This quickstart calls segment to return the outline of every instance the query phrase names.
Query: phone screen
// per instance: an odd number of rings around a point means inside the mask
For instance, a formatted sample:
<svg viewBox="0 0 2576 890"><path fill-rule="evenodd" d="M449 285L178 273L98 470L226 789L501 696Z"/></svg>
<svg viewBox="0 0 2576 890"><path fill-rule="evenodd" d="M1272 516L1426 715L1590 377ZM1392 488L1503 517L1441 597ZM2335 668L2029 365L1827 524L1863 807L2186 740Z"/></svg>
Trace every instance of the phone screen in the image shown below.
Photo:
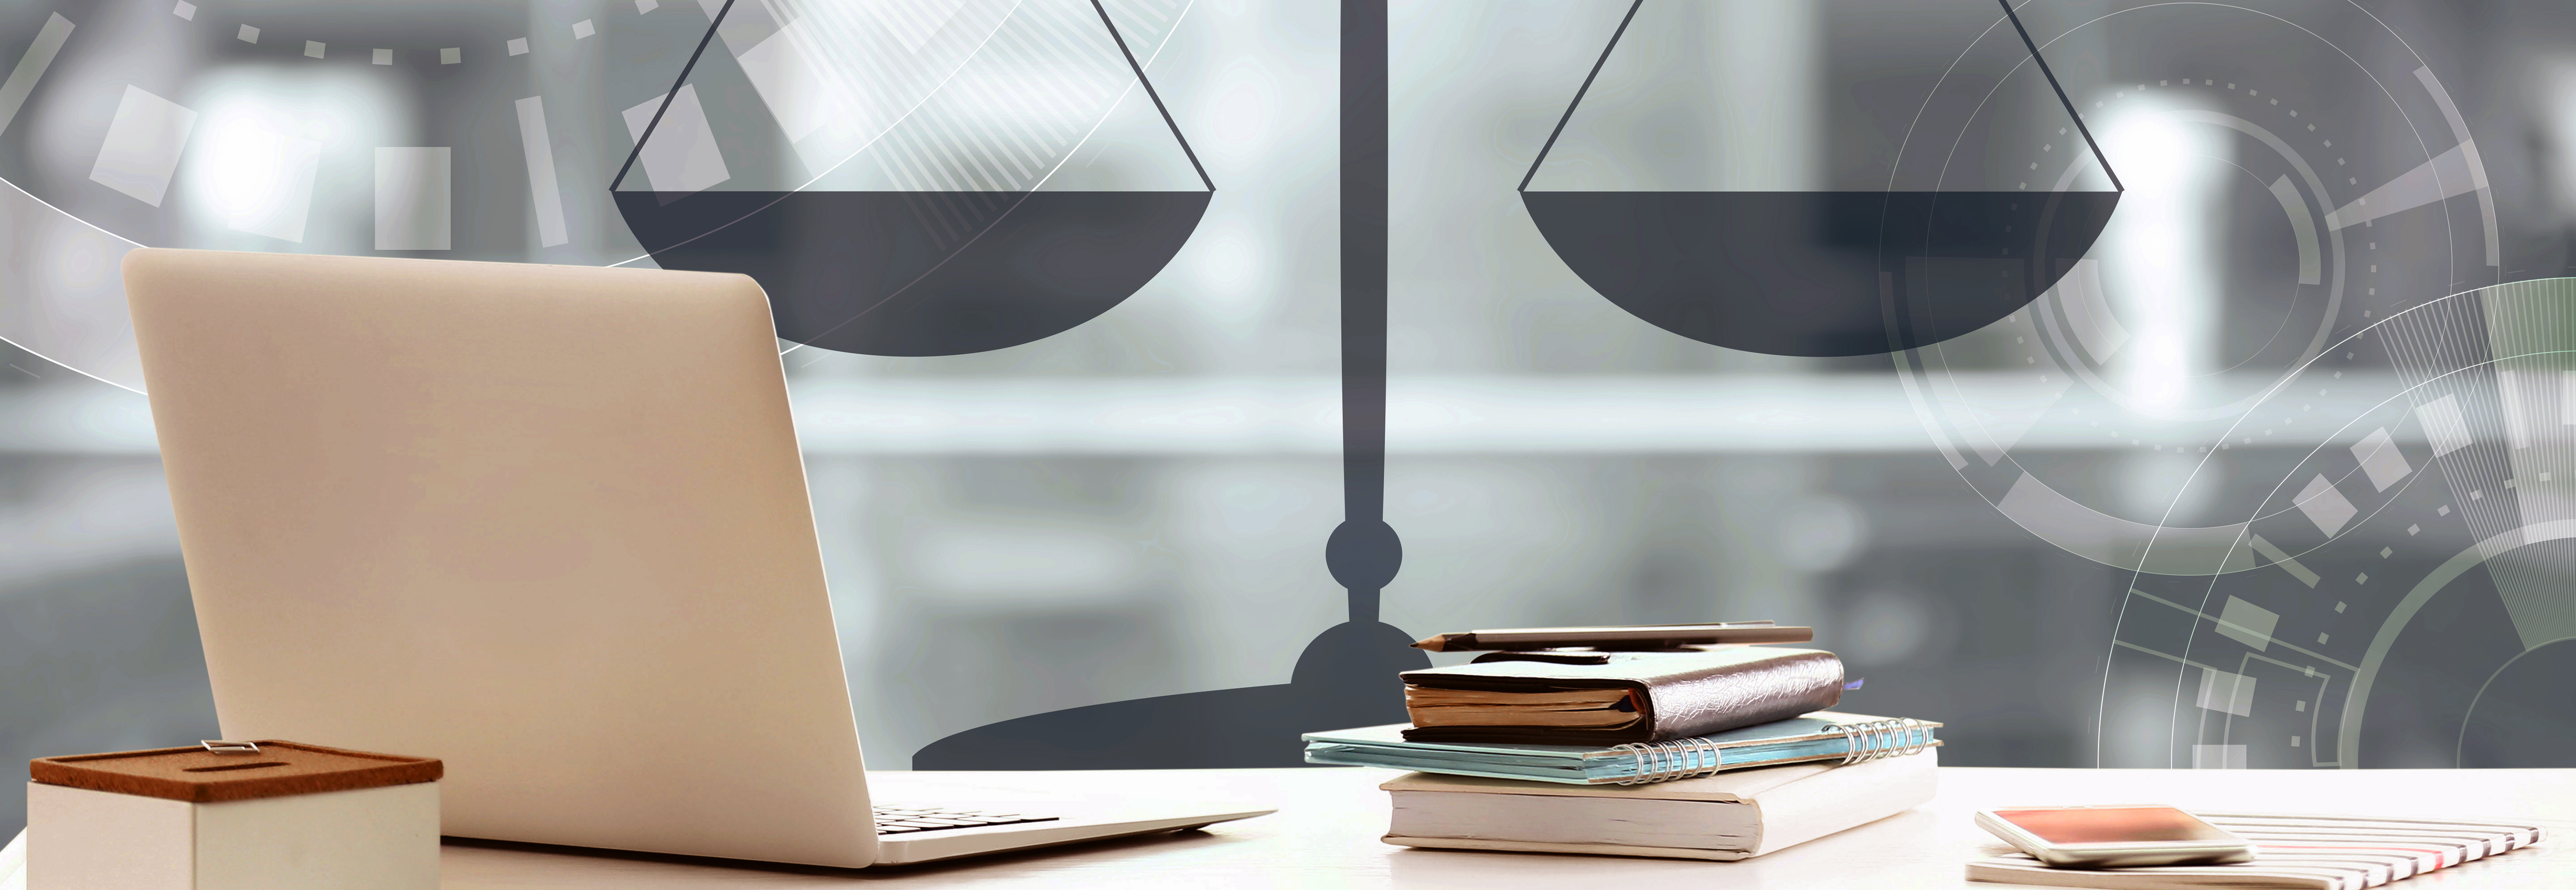
<svg viewBox="0 0 2576 890"><path fill-rule="evenodd" d="M2119 807L2107 808L2040 809L1995 811L1995 815L2053 844L2117 843L2156 841L2224 841L2233 837L2179 809L2168 807Z"/></svg>

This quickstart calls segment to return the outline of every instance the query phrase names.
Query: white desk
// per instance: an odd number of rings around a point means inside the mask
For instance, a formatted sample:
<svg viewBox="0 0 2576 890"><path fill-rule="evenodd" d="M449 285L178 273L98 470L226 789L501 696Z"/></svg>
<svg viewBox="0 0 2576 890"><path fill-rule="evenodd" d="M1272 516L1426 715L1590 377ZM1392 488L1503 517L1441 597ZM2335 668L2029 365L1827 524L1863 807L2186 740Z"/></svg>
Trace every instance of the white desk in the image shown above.
<svg viewBox="0 0 2576 890"><path fill-rule="evenodd" d="M1793 888L2005 887L1963 881L1964 863L1988 852L2007 852L1969 821L1975 809L2021 804L2153 802L2193 808L2365 814L2426 814L2537 820L2555 833L2536 846L2397 884L2421 888L2576 887L2576 770L2176 771L1944 768L1940 798L1921 809L1756 859L1733 863L1405 849L1379 843L1388 819L1388 798L1373 785L1397 773L1370 768L982 774L986 784L1088 792L1142 787L1268 801L1279 813L1204 831L916 866L858 870L732 868L698 861L452 845L445 848L443 885L450 890L662 890L666 888L821 888L883 883L944 887L1097 887L1536 888L1598 890L1626 887ZM873 778L880 801L901 800L905 773L883 773Z"/></svg>

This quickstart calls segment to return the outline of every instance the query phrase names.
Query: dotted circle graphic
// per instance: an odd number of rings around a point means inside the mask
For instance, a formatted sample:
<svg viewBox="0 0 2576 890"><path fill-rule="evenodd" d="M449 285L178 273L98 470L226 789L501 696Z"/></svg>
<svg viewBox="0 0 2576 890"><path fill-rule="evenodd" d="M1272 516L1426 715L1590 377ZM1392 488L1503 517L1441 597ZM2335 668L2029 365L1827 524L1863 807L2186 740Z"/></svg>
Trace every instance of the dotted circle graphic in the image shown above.
<svg viewBox="0 0 2576 890"><path fill-rule="evenodd" d="M2396 32L2361 13L2269 4L2149 3L2033 27L2043 45L2121 48L2069 91L2130 191L2092 255L2025 311L1974 335L1897 357L1917 409L1951 466L2001 513L2050 544L2113 568L2122 585L2096 719L2098 765L2197 768L2447 766L2467 763L2468 738L2508 739L2471 718L2469 702L2515 655L2576 633L2559 554L2549 440L2558 434L2559 363L2573 343L2550 342L2576 292L2565 280L2498 284L2494 206L2457 102ZM2067 189L2089 173L2092 161L2063 129L2030 131L2016 168L2027 190ZM2518 756L2513 741L2488 742L2481 766Z"/></svg>

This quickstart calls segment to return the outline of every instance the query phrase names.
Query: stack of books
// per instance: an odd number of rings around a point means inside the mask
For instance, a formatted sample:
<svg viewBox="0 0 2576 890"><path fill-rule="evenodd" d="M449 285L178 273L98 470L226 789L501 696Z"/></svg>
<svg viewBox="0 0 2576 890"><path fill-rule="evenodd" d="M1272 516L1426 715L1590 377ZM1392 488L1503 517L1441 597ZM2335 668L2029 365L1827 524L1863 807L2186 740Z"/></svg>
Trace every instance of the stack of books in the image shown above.
<svg viewBox="0 0 2576 890"><path fill-rule="evenodd" d="M1760 623L1608 629L1541 629L1446 635L1416 644L1426 649L1496 648L1469 664L1403 673L1411 723L1305 734L1308 762L1414 770L1381 786L1393 796L1393 819L1385 841L1406 846L1735 860L1756 856L1912 809L1935 795L1939 723L1832 711L1845 688L1841 662L1830 652L1743 644L1811 640L1811 630ZM1639 638L1602 640L1605 631Z"/></svg>

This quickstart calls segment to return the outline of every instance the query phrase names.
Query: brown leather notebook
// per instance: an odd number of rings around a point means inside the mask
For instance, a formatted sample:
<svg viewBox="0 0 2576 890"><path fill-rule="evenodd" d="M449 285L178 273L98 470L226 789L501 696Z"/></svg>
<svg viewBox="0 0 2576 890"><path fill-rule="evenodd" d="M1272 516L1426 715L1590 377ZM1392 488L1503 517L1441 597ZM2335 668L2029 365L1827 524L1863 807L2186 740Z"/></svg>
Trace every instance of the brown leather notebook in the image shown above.
<svg viewBox="0 0 2576 890"><path fill-rule="evenodd" d="M1720 647L1688 652L1585 652L1491 653L1470 664L1402 673L1413 726L1402 733L1407 741L1555 744L1608 744L1688 738L1784 719L1836 705L1844 682L1841 663L1832 653L1816 650L1762 647Z"/></svg>

